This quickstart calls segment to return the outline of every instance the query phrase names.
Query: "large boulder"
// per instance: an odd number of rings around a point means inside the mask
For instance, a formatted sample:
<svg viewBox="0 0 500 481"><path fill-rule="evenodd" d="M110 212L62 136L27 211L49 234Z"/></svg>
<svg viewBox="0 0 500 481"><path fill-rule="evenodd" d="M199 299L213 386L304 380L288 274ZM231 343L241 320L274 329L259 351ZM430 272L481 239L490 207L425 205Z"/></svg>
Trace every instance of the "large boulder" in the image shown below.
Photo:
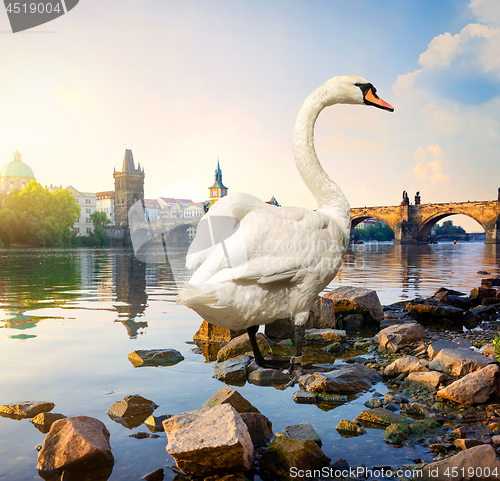
<svg viewBox="0 0 500 481"><path fill-rule="evenodd" d="M199 329L193 337L193 341L197 342L224 343L228 342L232 339L245 333L247 331L243 330L234 331L217 326L208 322L204 320L201 325Z"/></svg>
<svg viewBox="0 0 500 481"><path fill-rule="evenodd" d="M217 357L217 362L222 362L239 356L246 353L253 353L253 351L248 334L246 333L234 338L226 345L219 350ZM272 350L265 336L261 333L257 333L256 337L257 343L261 352L264 357L272 357Z"/></svg>
<svg viewBox="0 0 500 481"><path fill-rule="evenodd" d="M378 342L380 351L396 352L410 344L417 341L427 339L427 333L421 325L415 322L409 322L409 323L394 325L388 327L378 332L373 338Z"/></svg>
<svg viewBox="0 0 500 481"><path fill-rule="evenodd" d="M500 367L494 363L479 370L466 375L462 378L454 382L437 392L437 396L442 398L447 399L464 404L473 404L486 402L491 394L497 391L497 383L500 376Z"/></svg>
<svg viewBox="0 0 500 481"><path fill-rule="evenodd" d="M51 402L41 401L25 401L21 402L18 402L5 405L0 405L0 415L1 415L18 419L27 418L31 418L35 417L38 413L51 411L55 405L55 404Z"/></svg>
<svg viewBox="0 0 500 481"><path fill-rule="evenodd" d="M408 374L412 372L427 372L428 370L426 363L417 357L408 355L397 359L389 365L384 369L384 376L397 376L401 374Z"/></svg>
<svg viewBox="0 0 500 481"><path fill-rule="evenodd" d="M255 407L238 392L234 389L229 386L224 386L213 396L205 402L203 407L212 407L223 404L230 404L240 415L243 413L259 413L259 410Z"/></svg>
<svg viewBox="0 0 500 481"><path fill-rule="evenodd" d="M491 359L475 351L466 347L461 348L449 349L450 348L441 349L429 365L429 369L438 371L458 377L479 370L493 362Z"/></svg>
<svg viewBox="0 0 500 481"><path fill-rule="evenodd" d="M447 349L470 348L473 344L467 339L456 339L453 341L443 339L430 344L427 349L427 354L432 361L442 349Z"/></svg>
<svg viewBox="0 0 500 481"><path fill-rule="evenodd" d="M330 460L322 451L316 443L307 439L292 439L283 433L277 433L272 441L262 455L260 466L263 471L271 474L279 479L290 480L305 479L304 476L296 476L301 472L305 472L320 468L329 464Z"/></svg>
<svg viewBox="0 0 500 481"><path fill-rule="evenodd" d="M336 319L332 300L324 297L318 296L310 311L308 319L305 325L305 329L336 329ZM291 318L286 318L284 319L279 319L269 324L265 324L265 335L272 339L289 339L294 338L295 329L295 325Z"/></svg>
<svg viewBox="0 0 500 481"><path fill-rule="evenodd" d="M373 383L381 380L381 376L372 369L362 364L354 363L346 366L339 370L302 376L299 380L302 387L311 392L320 393L351 393L358 392L362 390L370 388Z"/></svg>
<svg viewBox="0 0 500 481"><path fill-rule="evenodd" d="M500 479L500 463L497 458L494 448L489 445L482 445L468 449L446 459L426 465L422 470L415 473L415 479L426 481L463 481L496 480Z"/></svg>
<svg viewBox="0 0 500 481"><path fill-rule="evenodd" d="M38 469L42 471L63 470L79 470L112 463L114 459L109 442L110 435L104 424L97 419L85 416L76 416L58 420L53 423L41 449L38 454Z"/></svg>
<svg viewBox="0 0 500 481"><path fill-rule="evenodd" d="M335 313L338 315L346 316L352 314L361 314L367 320L375 321L380 323L384 318L383 308L377 294L374 290L352 286L342 286L327 293L324 297L333 300Z"/></svg>
<svg viewBox="0 0 500 481"><path fill-rule="evenodd" d="M174 349L153 349L151 350L136 350L129 354L128 358L134 367L151 366L168 366L176 364L185 359L180 352Z"/></svg>
<svg viewBox="0 0 500 481"><path fill-rule="evenodd" d="M206 477L223 473L247 471L253 467L254 457L254 447L247 426L235 409L229 404L223 404L210 408L205 408L195 411L178 414L162 423L168 438L167 452L175 459L178 468L185 473Z"/></svg>

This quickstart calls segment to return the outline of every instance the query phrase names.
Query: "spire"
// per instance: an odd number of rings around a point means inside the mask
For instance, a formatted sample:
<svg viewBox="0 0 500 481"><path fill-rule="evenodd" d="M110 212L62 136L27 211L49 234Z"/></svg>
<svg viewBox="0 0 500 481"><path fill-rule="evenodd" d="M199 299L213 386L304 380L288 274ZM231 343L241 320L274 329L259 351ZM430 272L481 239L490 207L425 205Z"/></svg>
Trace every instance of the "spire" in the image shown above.
<svg viewBox="0 0 500 481"><path fill-rule="evenodd" d="M132 151L131 149L126 149L123 161L122 172L132 172L130 173L136 172L133 156Z"/></svg>

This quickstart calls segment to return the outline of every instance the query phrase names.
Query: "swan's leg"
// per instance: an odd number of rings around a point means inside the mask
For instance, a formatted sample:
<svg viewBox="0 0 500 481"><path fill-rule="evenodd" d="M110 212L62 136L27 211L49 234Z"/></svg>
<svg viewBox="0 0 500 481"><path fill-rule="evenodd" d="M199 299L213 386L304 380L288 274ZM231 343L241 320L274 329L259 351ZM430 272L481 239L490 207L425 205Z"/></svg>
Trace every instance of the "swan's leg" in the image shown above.
<svg viewBox="0 0 500 481"><path fill-rule="evenodd" d="M288 367L290 366L290 361L265 360L261 353L257 343L256 336L259 326L258 325L247 328L247 330L254 354L255 360L260 367L276 369Z"/></svg>
<svg viewBox="0 0 500 481"><path fill-rule="evenodd" d="M305 331L305 326L303 325L296 325L295 328L295 354L293 359L298 359L297 363L301 363L302 359L302 348L304 339Z"/></svg>

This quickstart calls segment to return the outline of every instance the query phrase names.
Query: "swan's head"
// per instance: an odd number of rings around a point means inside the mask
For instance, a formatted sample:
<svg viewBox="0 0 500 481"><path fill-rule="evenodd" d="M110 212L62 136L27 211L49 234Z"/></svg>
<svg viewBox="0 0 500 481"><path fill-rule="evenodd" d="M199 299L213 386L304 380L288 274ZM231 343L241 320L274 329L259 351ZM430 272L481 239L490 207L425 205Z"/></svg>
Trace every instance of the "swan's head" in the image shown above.
<svg viewBox="0 0 500 481"><path fill-rule="evenodd" d="M323 91L327 105L331 105L336 103L355 104L367 105L376 107L393 112L394 108L389 104L378 97L376 88L369 82L365 79L358 76L348 75L335 77L326 82L320 89Z"/></svg>

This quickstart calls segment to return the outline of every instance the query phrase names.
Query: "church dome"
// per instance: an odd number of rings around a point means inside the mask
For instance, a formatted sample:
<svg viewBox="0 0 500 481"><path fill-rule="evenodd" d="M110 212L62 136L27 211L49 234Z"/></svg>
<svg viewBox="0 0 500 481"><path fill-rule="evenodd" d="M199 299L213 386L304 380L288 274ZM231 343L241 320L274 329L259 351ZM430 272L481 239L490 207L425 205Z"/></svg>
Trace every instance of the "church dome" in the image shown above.
<svg viewBox="0 0 500 481"><path fill-rule="evenodd" d="M0 178L9 177L14 177L29 178L36 179L32 170L28 165L21 161L21 154L17 150L14 154L14 160L6 164L2 169L0 173Z"/></svg>

